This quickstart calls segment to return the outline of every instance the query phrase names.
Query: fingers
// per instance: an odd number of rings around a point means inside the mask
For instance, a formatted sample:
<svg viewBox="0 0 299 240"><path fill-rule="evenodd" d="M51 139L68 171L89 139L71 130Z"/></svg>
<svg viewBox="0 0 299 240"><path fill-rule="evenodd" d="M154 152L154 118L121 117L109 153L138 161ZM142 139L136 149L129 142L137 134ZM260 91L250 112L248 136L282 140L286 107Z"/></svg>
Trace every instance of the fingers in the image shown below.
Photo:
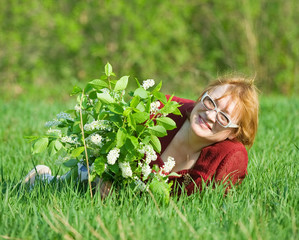
<svg viewBox="0 0 299 240"><path fill-rule="evenodd" d="M108 196L111 190L112 184L111 182L107 181L104 182L101 178L99 182L99 187L101 198L104 199Z"/></svg>

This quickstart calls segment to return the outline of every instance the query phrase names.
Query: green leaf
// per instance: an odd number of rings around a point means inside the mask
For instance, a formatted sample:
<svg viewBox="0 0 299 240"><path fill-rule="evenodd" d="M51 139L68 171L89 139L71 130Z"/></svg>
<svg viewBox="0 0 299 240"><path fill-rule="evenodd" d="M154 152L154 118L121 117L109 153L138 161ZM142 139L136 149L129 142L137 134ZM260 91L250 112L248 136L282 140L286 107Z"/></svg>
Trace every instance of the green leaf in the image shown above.
<svg viewBox="0 0 299 240"><path fill-rule="evenodd" d="M97 114L98 112L99 114L100 108L101 110L102 105L101 101L99 101L95 103L94 108Z"/></svg>
<svg viewBox="0 0 299 240"><path fill-rule="evenodd" d="M142 87L141 86L137 78L135 78L138 88Z"/></svg>
<svg viewBox="0 0 299 240"><path fill-rule="evenodd" d="M174 115L182 115L179 109L178 108L172 112Z"/></svg>
<svg viewBox="0 0 299 240"><path fill-rule="evenodd" d="M93 91L89 93L89 98L94 100L95 99L97 98L97 92L95 91Z"/></svg>
<svg viewBox="0 0 299 240"><path fill-rule="evenodd" d="M95 88L97 89L108 88L108 84L104 81L99 79L95 79L90 82L88 83L91 85Z"/></svg>
<svg viewBox="0 0 299 240"><path fill-rule="evenodd" d="M168 117L159 117L161 118L156 118L156 122L157 121L159 125L161 125L167 130L171 130L175 128L176 128L176 124L175 121Z"/></svg>
<svg viewBox="0 0 299 240"><path fill-rule="evenodd" d="M158 125L156 126L148 127L149 131L154 135L158 137L162 137L167 135L166 129L162 126Z"/></svg>
<svg viewBox="0 0 299 240"><path fill-rule="evenodd" d="M183 176L175 172L170 172L172 173L168 174L168 177L172 176L176 177L180 177Z"/></svg>
<svg viewBox="0 0 299 240"><path fill-rule="evenodd" d="M139 147L139 143L137 138L134 136L129 136L129 138L134 147L137 148Z"/></svg>
<svg viewBox="0 0 299 240"><path fill-rule="evenodd" d="M164 94L160 92L154 92L153 95L165 105L167 103L167 99L165 95L166 94Z"/></svg>
<svg viewBox="0 0 299 240"><path fill-rule="evenodd" d="M160 81L158 85L154 88L152 92L155 93L155 92L159 92L162 86L162 81Z"/></svg>
<svg viewBox="0 0 299 240"><path fill-rule="evenodd" d="M128 125L134 129L135 131L136 127L136 123L135 119L131 116L133 115L128 115L127 121L128 119Z"/></svg>
<svg viewBox="0 0 299 240"><path fill-rule="evenodd" d="M174 101L168 101L165 105L161 110L161 113L167 115L171 113L178 115L181 115L180 110L179 112L178 108L180 105L180 104Z"/></svg>
<svg viewBox="0 0 299 240"><path fill-rule="evenodd" d="M94 168L96 173L100 176L102 175L105 170L106 159L102 156L101 156L97 158L96 157L94 164Z"/></svg>
<svg viewBox="0 0 299 240"><path fill-rule="evenodd" d="M132 109L131 107L127 108L123 111L123 116L127 117L127 115L128 117L130 113L131 115Z"/></svg>
<svg viewBox="0 0 299 240"><path fill-rule="evenodd" d="M109 104L108 107L110 111L118 114L123 114L123 109L120 105L116 103L111 103L113 104Z"/></svg>
<svg viewBox="0 0 299 240"><path fill-rule="evenodd" d="M145 106L143 102L141 102L136 106L136 110L137 109L142 112L146 111L145 110Z"/></svg>
<svg viewBox="0 0 299 240"><path fill-rule="evenodd" d="M134 92L134 96L138 96L144 99L147 98L148 98L148 93L144 88L140 87L141 88L137 88Z"/></svg>
<svg viewBox="0 0 299 240"><path fill-rule="evenodd" d="M157 200L166 204L170 203L169 202L170 194L170 190L171 190L168 184L163 181L159 181L158 179L154 178L151 182L149 186L150 191L152 192L156 199Z"/></svg>
<svg viewBox="0 0 299 240"><path fill-rule="evenodd" d="M48 147L48 152L50 156L52 156L56 154L63 146L59 140L55 140L51 142Z"/></svg>
<svg viewBox="0 0 299 240"><path fill-rule="evenodd" d="M89 91L93 90L94 87L90 84L87 84L84 89L84 93L88 93Z"/></svg>
<svg viewBox="0 0 299 240"><path fill-rule="evenodd" d="M109 62L105 65L105 73L107 77L108 75L108 77L112 75L112 67Z"/></svg>
<svg viewBox="0 0 299 240"><path fill-rule="evenodd" d="M72 96L82 92L82 89L78 86L75 85L73 88L73 89L70 95Z"/></svg>
<svg viewBox="0 0 299 240"><path fill-rule="evenodd" d="M127 133L125 129L123 128L119 128L116 136L117 140L117 143L116 147L119 148L123 146L125 142L127 137Z"/></svg>
<svg viewBox="0 0 299 240"><path fill-rule="evenodd" d="M53 141L49 144L48 149L48 153L50 157L51 157L56 154L57 151L55 147L55 141Z"/></svg>
<svg viewBox="0 0 299 240"><path fill-rule="evenodd" d="M42 138L39 138L41 139L37 140L33 146L33 151L32 149L33 154L39 153L45 151L48 145L49 141L50 140L46 137Z"/></svg>
<svg viewBox="0 0 299 240"><path fill-rule="evenodd" d="M58 152L63 146L59 140L54 141L55 143L55 147Z"/></svg>
<svg viewBox="0 0 299 240"><path fill-rule="evenodd" d="M155 151L159 153L160 151L161 153L161 144L159 139L157 139L159 138L153 135L151 135L151 137L150 141Z"/></svg>
<svg viewBox="0 0 299 240"><path fill-rule="evenodd" d="M63 165L70 168L75 167L77 165L78 161L77 159L71 159L65 162L63 162Z"/></svg>
<svg viewBox="0 0 299 240"><path fill-rule="evenodd" d="M116 101L109 95L111 94L105 93L97 93L97 95L98 99L104 103L109 103L107 104L111 103L113 103Z"/></svg>
<svg viewBox="0 0 299 240"><path fill-rule="evenodd" d="M145 112L139 112L137 113L133 113L132 116L136 122L138 125L138 123L142 123L149 119L150 118L150 114Z"/></svg>
<svg viewBox="0 0 299 240"><path fill-rule="evenodd" d="M79 156L80 156L80 154L84 151L84 147L82 146L83 147L79 147L73 150L71 154L71 156L75 158Z"/></svg>
<svg viewBox="0 0 299 240"><path fill-rule="evenodd" d="M114 165L109 165L109 168L113 173L118 174L120 172L120 168L119 168L118 164L112 164Z"/></svg>
<svg viewBox="0 0 299 240"><path fill-rule="evenodd" d="M122 77L117 81L115 86L114 89L116 91L121 91L125 89L126 89L128 82L128 80L129 76L124 76Z"/></svg>
<svg viewBox="0 0 299 240"><path fill-rule="evenodd" d="M24 136L24 139L27 139L28 142L31 142L36 140L40 137L38 136Z"/></svg>
<svg viewBox="0 0 299 240"><path fill-rule="evenodd" d="M140 101L140 97L137 95L133 97L130 103L130 107L135 108L138 104Z"/></svg>
<svg viewBox="0 0 299 240"><path fill-rule="evenodd" d="M80 125L80 121L76 121L73 125L73 129L72 132L76 134L80 133L81 131Z"/></svg>

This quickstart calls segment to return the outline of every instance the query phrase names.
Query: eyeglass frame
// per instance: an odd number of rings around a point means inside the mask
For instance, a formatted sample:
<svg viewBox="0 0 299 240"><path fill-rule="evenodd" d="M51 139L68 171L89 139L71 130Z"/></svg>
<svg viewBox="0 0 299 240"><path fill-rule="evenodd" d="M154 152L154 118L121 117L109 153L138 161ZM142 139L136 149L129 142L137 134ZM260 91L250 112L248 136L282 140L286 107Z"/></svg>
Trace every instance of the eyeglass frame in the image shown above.
<svg viewBox="0 0 299 240"><path fill-rule="evenodd" d="M239 128L239 125L236 124L232 122L230 118L227 114L220 110L215 102L212 98L208 93L208 91L204 93L200 101L205 108L206 110L211 111L216 111L216 121L224 128ZM217 116L218 114L219 113L220 113L224 115L228 120L228 124L225 126L219 121ZM205 105L203 100L204 100L205 97L209 97L209 98L212 102L214 106L214 109L210 109Z"/></svg>

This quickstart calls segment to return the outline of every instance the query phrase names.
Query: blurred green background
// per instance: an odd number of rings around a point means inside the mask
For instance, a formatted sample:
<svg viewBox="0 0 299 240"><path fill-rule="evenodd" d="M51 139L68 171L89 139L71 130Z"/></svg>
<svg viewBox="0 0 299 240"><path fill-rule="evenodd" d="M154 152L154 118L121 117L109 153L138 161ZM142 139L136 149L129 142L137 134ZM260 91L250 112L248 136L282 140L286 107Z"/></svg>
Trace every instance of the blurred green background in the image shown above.
<svg viewBox="0 0 299 240"><path fill-rule="evenodd" d="M21 1L15 0L0 0L0 95L5 99L20 97L43 97L57 99L66 99L74 84L84 85L87 81L97 78L102 74L104 66L108 60L112 65L117 76L130 75L133 85L135 76L141 81L148 78L163 80L163 92L192 96L198 95L201 88L218 76L226 73L237 72L250 76L256 76L256 82L263 94L299 95L299 26L299 13L298 0L239 0L234 1L212 0L174 0L170 1L152 0L131 0L127 1L113 0L92 0L80 1L66 0L62 1L40 0Z"/></svg>

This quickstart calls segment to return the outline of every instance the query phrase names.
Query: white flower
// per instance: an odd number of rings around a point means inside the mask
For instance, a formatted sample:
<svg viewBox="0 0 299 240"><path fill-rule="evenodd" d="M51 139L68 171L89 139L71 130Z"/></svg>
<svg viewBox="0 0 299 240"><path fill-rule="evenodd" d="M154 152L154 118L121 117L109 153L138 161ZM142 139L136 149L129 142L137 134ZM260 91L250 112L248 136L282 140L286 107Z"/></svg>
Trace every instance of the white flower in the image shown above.
<svg viewBox="0 0 299 240"><path fill-rule="evenodd" d="M73 144L76 144L77 142L77 138L74 138L74 139L70 136L66 136L61 138L61 142Z"/></svg>
<svg viewBox="0 0 299 240"><path fill-rule="evenodd" d="M151 161L155 161L157 158L157 157L156 153L151 145L143 145L141 142L141 147L138 151L143 154L146 154L146 158L145 161L148 165Z"/></svg>
<svg viewBox="0 0 299 240"><path fill-rule="evenodd" d="M110 131L111 129L110 124L109 126L109 121L105 120L96 120L98 121L94 121L88 124L85 124L84 126L84 130L87 131L92 131L96 129L97 130L106 130Z"/></svg>
<svg viewBox="0 0 299 240"><path fill-rule="evenodd" d="M80 107L77 103L77 106L76 104L74 108L77 113L81 112L80 111Z"/></svg>
<svg viewBox="0 0 299 240"><path fill-rule="evenodd" d="M45 123L45 127L53 127L57 126L61 124L61 122L56 119L53 119L53 121L49 121Z"/></svg>
<svg viewBox="0 0 299 240"><path fill-rule="evenodd" d="M143 82L142 87L146 90L151 87L155 85L155 81L152 79L148 79L144 81Z"/></svg>
<svg viewBox="0 0 299 240"><path fill-rule="evenodd" d="M61 134L61 130L57 129L50 129L52 128L48 129L47 134L50 135L52 134L57 135L60 137L61 137L62 133Z"/></svg>
<svg viewBox="0 0 299 240"><path fill-rule="evenodd" d="M152 170L150 166L148 165L150 164L145 164L141 167L143 168L141 169L144 179L147 179L148 175L150 174Z"/></svg>
<svg viewBox="0 0 299 240"><path fill-rule="evenodd" d="M102 144L102 138L99 134L95 133L91 134L88 138L87 136L86 140L89 141L98 146L101 146Z"/></svg>
<svg viewBox="0 0 299 240"><path fill-rule="evenodd" d="M173 157L169 156L168 155L167 162L165 162L163 168L164 172L168 173L171 172L171 171L175 165L175 162Z"/></svg>
<svg viewBox="0 0 299 240"><path fill-rule="evenodd" d="M73 119L70 114L64 113L66 112L62 112L58 114L57 113L56 117L58 120L63 119L65 119L73 121Z"/></svg>
<svg viewBox="0 0 299 240"><path fill-rule="evenodd" d="M156 102L152 102L150 105L150 114L154 114L158 111L161 104L160 101L154 101Z"/></svg>
<svg viewBox="0 0 299 240"><path fill-rule="evenodd" d="M119 156L120 150L121 149L115 148L111 150L110 150L107 156L107 163L112 165L115 164L115 163Z"/></svg>
<svg viewBox="0 0 299 240"><path fill-rule="evenodd" d="M122 176L125 178L132 177L132 170L130 166L129 162L123 162L125 163L119 162L119 167L120 167L122 172Z"/></svg>

